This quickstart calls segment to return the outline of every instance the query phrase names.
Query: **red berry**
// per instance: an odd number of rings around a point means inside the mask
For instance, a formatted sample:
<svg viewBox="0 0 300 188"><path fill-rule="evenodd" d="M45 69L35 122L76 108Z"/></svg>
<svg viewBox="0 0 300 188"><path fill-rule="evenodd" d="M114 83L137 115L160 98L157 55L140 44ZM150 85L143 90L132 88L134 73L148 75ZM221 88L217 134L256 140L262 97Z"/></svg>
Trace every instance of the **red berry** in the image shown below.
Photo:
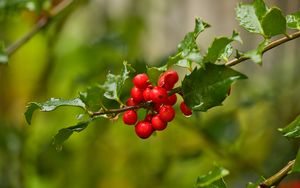
<svg viewBox="0 0 300 188"><path fill-rule="evenodd" d="M147 114L147 116L146 116L144 121L151 122L153 115L151 114Z"/></svg>
<svg viewBox="0 0 300 188"><path fill-rule="evenodd" d="M165 82L168 84L173 84L173 85L177 83L175 82L177 82L179 78L177 72L172 70L169 70L164 73L165 78Z"/></svg>
<svg viewBox="0 0 300 188"><path fill-rule="evenodd" d="M132 125L136 123L137 119L137 113L133 110L128 110L124 113L123 118L123 122L128 125Z"/></svg>
<svg viewBox="0 0 300 188"><path fill-rule="evenodd" d="M149 80L148 76L144 73L142 74L138 74L133 78L133 82L136 87L140 89L144 89L147 88L148 84L149 86Z"/></svg>
<svg viewBox="0 0 300 188"><path fill-rule="evenodd" d="M165 81L165 77L163 76L161 76L158 81L158 86L159 86L164 88L168 91L172 89L173 89L174 85L175 84L170 84Z"/></svg>
<svg viewBox="0 0 300 188"><path fill-rule="evenodd" d="M183 102L185 101L181 102L180 107L181 111L185 116L189 116L192 115L192 110Z"/></svg>
<svg viewBox="0 0 300 188"><path fill-rule="evenodd" d="M172 106L168 105L163 105L165 106L161 106L159 110L159 115L161 119L162 120L166 122L169 122L173 120L175 116L175 111Z"/></svg>
<svg viewBox="0 0 300 188"><path fill-rule="evenodd" d="M143 97L145 101L150 101L151 99L150 95L151 91L151 89L147 87L143 92Z"/></svg>
<svg viewBox="0 0 300 188"><path fill-rule="evenodd" d="M167 71L161 75L158 81L158 86L165 88L167 90L171 90L174 86L178 80L179 78L177 72L176 72L172 70L169 70Z"/></svg>
<svg viewBox="0 0 300 188"><path fill-rule="evenodd" d="M164 130L167 126L167 122L166 122L162 120L161 119L159 116L160 115L155 115L152 119L151 121L152 125L152 127L156 130Z"/></svg>
<svg viewBox="0 0 300 188"><path fill-rule="evenodd" d="M135 127L135 131L137 135L138 136L143 139L145 139L151 136L152 132L154 131L152 126L150 122L140 121L140 123L139 121Z"/></svg>
<svg viewBox="0 0 300 188"><path fill-rule="evenodd" d="M166 89L163 88L158 86L155 86L151 91L150 96L152 101L156 103L162 103L166 102L166 101L168 97L168 95Z"/></svg>
<svg viewBox="0 0 300 188"><path fill-rule="evenodd" d="M176 94L174 94L170 96L169 95L166 102L164 103L167 105L171 105L172 106L176 103L177 99L177 98Z"/></svg>
<svg viewBox="0 0 300 188"><path fill-rule="evenodd" d="M143 97L143 90L140 89L136 87L133 87L131 90L131 97L133 98L134 102L138 103L142 102L144 98Z"/></svg>
<svg viewBox="0 0 300 188"><path fill-rule="evenodd" d="M128 98L126 102L126 105L129 106L136 106L137 104L132 97L130 98Z"/></svg>

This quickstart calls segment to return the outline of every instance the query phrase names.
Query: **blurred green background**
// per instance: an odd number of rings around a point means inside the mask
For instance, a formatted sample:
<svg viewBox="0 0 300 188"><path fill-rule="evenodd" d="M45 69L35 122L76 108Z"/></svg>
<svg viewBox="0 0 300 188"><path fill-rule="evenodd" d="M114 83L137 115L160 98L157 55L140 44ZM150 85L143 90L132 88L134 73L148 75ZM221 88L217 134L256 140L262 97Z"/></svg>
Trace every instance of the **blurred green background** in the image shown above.
<svg viewBox="0 0 300 188"><path fill-rule="evenodd" d="M300 39L287 43L265 54L263 67L248 61L234 67L247 75L249 80L237 82L232 89L232 93L223 106L214 108L205 113L195 113L191 118L186 118L178 111L179 107L175 106L178 114L166 130L146 140L139 139L135 134L133 128L123 124L121 120L112 120L102 119L95 122L82 132L73 134L61 151L56 151L51 143L54 135L62 128L76 124L77 120L76 116L81 110L64 107L49 113L36 112L30 127L25 122L24 113L26 104L31 101L41 102L53 97L69 99L73 98L90 85L96 83L103 83L108 72L117 73L121 69L123 60L127 60L131 64L140 72L144 70L145 65L159 65L165 63L168 56L176 50L177 45L188 31L193 30L194 18L198 15L213 26L199 36L199 44L204 52L215 36L223 35L230 36L233 29L238 29L245 44L239 45L240 50L251 50L262 39L243 31L236 22L234 9L239 1L179 0L78 0L51 21L51 23L11 56L8 66L0 65L0 188L47 188L120 187L124 188L153 187L163 188L193 187L197 177L211 169L215 163L226 167L232 173L226 179L230 187L244 187L248 181L255 181L262 175L268 177L296 156L298 144L282 137L277 130L292 121L300 112L300 76ZM7 47L30 30L41 13L58 0L0 0L0 39ZM267 0L267 4L281 7L286 14L300 9L300 2L296 0L283 1ZM131 84L128 80L128 86L124 89L122 99L128 97ZM184 73L181 69L177 68L182 80Z"/></svg>

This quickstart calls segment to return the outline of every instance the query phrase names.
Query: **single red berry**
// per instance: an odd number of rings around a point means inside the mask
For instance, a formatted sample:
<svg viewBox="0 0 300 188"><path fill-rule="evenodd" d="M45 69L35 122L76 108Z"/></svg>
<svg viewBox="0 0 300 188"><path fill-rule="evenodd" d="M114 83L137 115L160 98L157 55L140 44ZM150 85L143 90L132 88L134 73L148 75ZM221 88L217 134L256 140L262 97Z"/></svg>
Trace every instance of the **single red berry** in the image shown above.
<svg viewBox="0 0 300 188"><path fill-rule="evenodd" d="M158 82L158 86L162 87L166 89L168 91L172 89L173 89L174 85L174 84L167 83L165 79L165 76L163 75L159 78Z"/></svg>
<svg viewBox="0 0 300 188"><path fill-rule="evenodd" d="M177 72L172 70L169 70L164 73L165 78L165 82L168 84L173 84L173 85L177 83L175 82L177 82L179 78Z"/></svg>
<svg viewBox="0 0 300 188"><path fill-rule="evenodd" d="M140 89L136 87L133 87L131 90L131 97L133 98L134 102L138 103L142 102L144 98L143 97L143 90Z"/></svg>
<svg viewBox="0 0 300 188"><path fill-rule="evenodd" d="M148 76L144 73L142 74L138 74L134 77L132 81L133 81L133 83L136 87L140 89L144 89L147 88L148 84L149 86L149 80Z"/></svg>
<svg viewBox="0 0 300 188"><path fill-rule="evenodd" d="M167 122L163 121L159 116L160 115L156 115L152 118L151 122L152 126L155 130L164 130L167 126Z"/></svg>
<svg viewBox="0 0 300 188"><path fill-rule="evenodd" d="M181 112L186 116L191 116L192 115L192 111L184 102L183 100L180 105Z"/></svg>
<svg viewBox="0 0 300 188"><path fill-rule="evenodd" d="M139 121L135 127L135 131L137 135L138 136L143 139L145 139L149 137L150 137L153 132L154 131L152 126L150 122L140 121L140 123Z"/></svg>
<svg viewBox="0 0 300 188"><path fill-rule="evenodd" d="M144 120L144 121L149 122L151 122L153 115L151 114L147 114L147 115Z"/></svg>
<svg viewBox="0 0 300 188"><path fill-rule="evenodd" d="M151 89L147 87L143 92L143 97L145 101L150 101L151 99L150 95L151 91Z"/></svg>
<svg viewBox="0 0 300 188"><path fill-rule="evenodd" d="M168 95L166 89L163 88L158 86L155 86L151 91L150 95L151 99L154 103L162 103L166 102L166 101L168 97Z"/></svg>
<svg viewBox="0 0 300 188"><path fill-rule="evenodd" d="M160 107L159 111L159 115L161 119L162 120L166 122L169 122L173 120L175 116L175 111L172 106L168 105L164 105Z"/></svg>
<svg viewBox="0 0 300 188"><path fill-rule="evenodd" d="M137 115L136 111L132 110L127 110L123 115L123 122L128 125L132 125L136 123L137 119Z"/></svg>
<svg viewBox="0 0 300 188"><path fill-rule="evenodd" d="M167 90L171 90L174 86L178 80L179 78L177 72L172 70L169 70L167 71L161 75L158 81L158 86L165 88Z"/></svg>
<svg viewBox="0 0 300 188"><path fill-rule="evenodd" d="M128 98L126 102L126 105L129 106L136 106L137 104L132 97L130 98Z"/></svg>
<svg viewBox="0 0 300 188"><path fill-rule="evenodd" d="M167 105L171 105L172 106L176 103L177 99L177 98L176 94L174 94L169 96L168 95L167 101L164 103Z"/></svg>

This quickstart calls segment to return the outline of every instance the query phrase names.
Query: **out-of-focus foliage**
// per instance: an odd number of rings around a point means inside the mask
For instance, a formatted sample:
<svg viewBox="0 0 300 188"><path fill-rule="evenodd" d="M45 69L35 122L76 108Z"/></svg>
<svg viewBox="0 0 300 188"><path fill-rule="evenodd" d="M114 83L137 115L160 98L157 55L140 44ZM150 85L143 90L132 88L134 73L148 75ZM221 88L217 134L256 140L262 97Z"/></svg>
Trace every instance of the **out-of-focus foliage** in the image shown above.
<svg viewBox="0 0 300 188"><path fill-rule="evenodd" d="M223 177L227 176L229 173L230 172L226 169L222 167L217 166L212 170L208 172L208 173L201 176L197 178L196 185L195 187L200 188L212 188L214 187L225 188L227 187L224 181L223 182Z"/></svg>
<svg viewBox="0 0 300 188"><path fill-rule="evenodd" d="M199 175L204 174L212 168L214 161L230 170L231 175L226 177L227 187L243 187L248 180L255 182L261 173L266 177L274 173L296 155L297 142L291 142L281 136L277 129L293 121L300 111L299 97L300 93L298 70L299 70L299 42L287 44L265 57L264 66L260 67L246 63L238 67L243 72L247 72L249 79L241 84L237 83L232 89L232 93L221 107L214 108L205 113L195 113L191 118L186 118L178 112L176 119L169 126L168 131L161 132L146 141L136 138L131 128L126 126L119 120L98 119L79 134L74 133L59 153L52 144L52 139L59 129L77 124L77 115L82 109L59 108L46 114L38 113L32 120L32 125L27 126L23 115L27 101L44 101L51 97L68 98L78 96L79 92L85 91L87 85L104 82L108 70L120 72L125 59L142 73L146 70L146 63L160 65L158 62L166 62L166 58L176 47L162 44L166 56L155 62L149 62L144 58L148 53L149 46L149 30L155 28L158 34L164 29L150 24L149 17L159 15L157 7L163 7L160 2L143 0L129 0L116 6L112 1L78 1L65 14L55 18L51 24L10 57L9 66L0 66L0 187L7 188L29 187L34 188L70 187L74 188L95 187L192 187ZM24 8L18 8L1 19L0 39L7 46L29 31L39 14ZM187 1L168 1L168 10L179 7L175 12L180 13ZM132 83L128 82L124 87L120 100L125 101ZM176 22L163 19L168 17L167 12L158 20L164 20L165 25ZM207 5L212 3L221 9L223 4L207 1ZM184 35L179 35L172 39L178 43ZM250 41L257 39L244 37L245 45ZM204 12L199 10L195 15L205 17ZM183 34L192 29L181 27ZM110 106L118 104L108 101L103 101ZM223 25L218 22L209 22L214 26ZM183 20L193 22L193 16ZM235 1L229 11L234 11ZM169 34L175 33L175 30L168 30ZM219 16L218 21L224 21ZM222 34L228 37L228 32ZM8 0L4 2L17 2ZM0 14L4 13L2 7ZM184 73L179 67L178 71Z"/></svg>

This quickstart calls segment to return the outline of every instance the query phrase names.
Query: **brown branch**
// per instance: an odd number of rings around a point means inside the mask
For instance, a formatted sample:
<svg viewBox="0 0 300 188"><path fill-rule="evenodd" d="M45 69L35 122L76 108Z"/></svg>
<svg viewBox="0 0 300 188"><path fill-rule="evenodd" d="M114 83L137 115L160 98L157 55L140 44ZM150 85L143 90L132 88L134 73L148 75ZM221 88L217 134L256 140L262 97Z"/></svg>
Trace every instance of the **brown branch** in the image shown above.
<svg viewBox="0 0 300 188"><path fill-rule="evenodd" d="M127 106L117 109L109 109L105 110L101 109L100 111L95 112L91 112L90 115L92 117L108 114L118 114L126 111L129 110L137 109L142 108L148 108L152 106L152 102L145 102L138 105L132 106Z"/></svg>
<svg viewBox="0 0 300 188"><path fill-rule="evenodd" d="M291 170L295 162L295 160L291 160L293 161L289 161L287 165L282 168L282 169L272 176L267 179L258 186L256 187L259 188L270 188L275 185L278 185L282 179L286 177Z"/></svg>
<svg viewBox="0 0 300 188"><path fill-rule="evenodd" d="M300 37L300 31L296 31L298 32L292 33L292 34L281 38L274 41L270 43L263 49L263 53L264 53L282 44L297 38ZM225 64L227 66L232 66L240 63L251 58L247 57L241 56L241 57L233 59Z"/></svg>
<svg viewBox="0 0 300 188"><path fill-rule="evenodd" d="M14 43L7 47L6 50L5 50L8 56L12 55L14 52L27 42L44 27L49 24L50 18L54 17L60 13L66 8L74 1L72 0L64 0L50 10L48 15L45 15L40 18L29 32L27 33L21 38Z"/></svg>
<svg viewBox="0 0 300 188"><path fill-rule="evenodd" d="M5 50L8 56L12 55L12 54L24 44L28 41L42 28L48 23L48 18L44 16L37 21L37 22L32 29L21 38L14 43L7 47L7 49Z"/></svg>
<svg viewBox="0 0 300 188"><path fill-rule="evenodd" d="M168 92L168 94L169 96L174 94L177 93L181 95L182 95L182 88L181 87L177 87L173 89Z"/></svg>

